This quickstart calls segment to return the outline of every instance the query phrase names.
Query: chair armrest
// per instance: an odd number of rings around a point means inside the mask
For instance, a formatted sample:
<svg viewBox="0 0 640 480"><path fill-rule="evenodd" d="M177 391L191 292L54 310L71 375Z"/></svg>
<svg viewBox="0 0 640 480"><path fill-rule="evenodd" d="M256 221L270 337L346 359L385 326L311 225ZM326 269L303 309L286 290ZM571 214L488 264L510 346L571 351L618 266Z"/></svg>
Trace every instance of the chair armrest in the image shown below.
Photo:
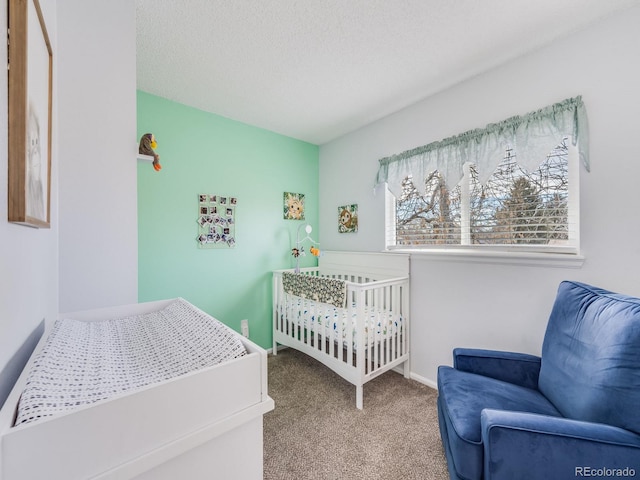
<svg viewBox="0 0 640 480"><path fill-rule="evenodd" d="M541 361L540 357L534 355L519 353L477 349L457 348L453 350L454 362L454 368L460 370L493 378L537 390Z"/></svg>
<svg viewBox="0 0 640 480"><path fill-rule="evenodd" d="M484 480L512 480L518 478L525 478L533 480L547 480L557 478L595 477L599 478L632 477L640 473L640 435L614 426L520 412L485 409L481 415L481 430L484 449Z"/></svg>

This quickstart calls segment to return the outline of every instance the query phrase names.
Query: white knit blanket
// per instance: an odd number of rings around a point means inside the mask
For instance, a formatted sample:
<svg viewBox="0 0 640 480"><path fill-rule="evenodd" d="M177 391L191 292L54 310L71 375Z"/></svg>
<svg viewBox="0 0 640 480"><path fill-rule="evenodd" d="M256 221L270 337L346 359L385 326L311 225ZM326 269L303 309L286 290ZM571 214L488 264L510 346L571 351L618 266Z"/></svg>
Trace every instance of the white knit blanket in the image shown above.
<svg viewBox="0 0 640 480"><path fill-rule="evenodd" d="M57 321L44 347L35 360L19 403L16 426L54 415L175 377L245 355L247 351L236 334L228 330L217 320L196 309L183 299L178 299L157 312L92 323L65 318Z"/></svg>

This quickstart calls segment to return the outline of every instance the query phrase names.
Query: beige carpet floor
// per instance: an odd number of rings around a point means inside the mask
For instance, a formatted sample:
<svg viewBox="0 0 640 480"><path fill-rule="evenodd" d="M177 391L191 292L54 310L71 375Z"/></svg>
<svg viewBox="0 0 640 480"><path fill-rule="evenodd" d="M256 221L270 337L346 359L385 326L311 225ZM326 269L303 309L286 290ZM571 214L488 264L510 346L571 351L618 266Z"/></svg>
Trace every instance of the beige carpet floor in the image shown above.
<svg viewBox="0 0 640 480"><path fill-rule="evenodd" d="M286 349L269 358L269 395L275 400L275 410L264 416L264 480L302 480L306 479L339 480L377 479L392 480L414 479L425 480L445 480L449 478L438 429L435 390L394 372L388 372L364 385L364 410L360 411L355 406L355 387L318 362L303 354L291 349Z"/></svg>

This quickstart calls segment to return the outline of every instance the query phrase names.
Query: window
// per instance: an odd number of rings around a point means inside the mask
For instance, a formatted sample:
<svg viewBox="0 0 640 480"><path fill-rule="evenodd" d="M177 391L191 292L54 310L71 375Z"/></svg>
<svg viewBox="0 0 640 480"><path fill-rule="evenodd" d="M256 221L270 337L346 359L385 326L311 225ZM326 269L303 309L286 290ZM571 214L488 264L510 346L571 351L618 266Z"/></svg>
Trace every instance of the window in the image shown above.
<svg viewBox="0 0 640 480"><path fill-rule="evenodd" d="M411 174L404 178L399 198L387 193L386 244L388 249L426 249L463 248L483 251L492 250L527 251L553 253L578 253L579 245L578 176L579 166L577 150L566 137L535 170L528 171L519 164L515 151L508 147L501 161L486 182L481 183L476 165L468 162L463 165L464 178L453 188L448 188L444 178L437 169L427 173L423 189L417 189Z"/></svg>
<svg viewBox="0 0 640 480"><path fill-rule="evenodd" d="M423 251L427 254L445 253L469 260L510 262L538 265L576 266L583 261L579 251L579 178L580 164L589 172L588 123L584 102L577 96L522 115L513 117L380 159L374 186L385 184L388 192L386 206L386 245L388 249L410 249ZM572 255L554 255L563 252Z"/></svg>

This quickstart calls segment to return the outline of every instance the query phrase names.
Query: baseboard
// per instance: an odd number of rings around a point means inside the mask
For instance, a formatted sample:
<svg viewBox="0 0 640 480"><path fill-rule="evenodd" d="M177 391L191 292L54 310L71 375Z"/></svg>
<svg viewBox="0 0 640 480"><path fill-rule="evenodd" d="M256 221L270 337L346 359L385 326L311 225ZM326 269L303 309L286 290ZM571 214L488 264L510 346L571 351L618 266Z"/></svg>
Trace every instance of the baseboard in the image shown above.
<svg viewBox="0 0 640 480"><path fill-rule="evenodd" d="M434 381L421 376L415 373L411 372L410 374L410 378L418 382L437 390L437 382L434 382Z"/></svg>
<svg viewBox="0 0 640 480"><path fill-rule="evenodd" d="M431 380L416 374L410 371L409 377L413 380L432 388L437 390L437 383ZM403 367L404 366L400 365L391 370L399 374L404 374Z"/></svg>
<svg viewBox="0 0 640 480"><path fill-rule="evenodd" d="M278 352L282 350L290 348L290 347L283 345L278 345L277 350ZM267 354L269 355L273 354L273 348L270 348L266 349Z"/></svg>

